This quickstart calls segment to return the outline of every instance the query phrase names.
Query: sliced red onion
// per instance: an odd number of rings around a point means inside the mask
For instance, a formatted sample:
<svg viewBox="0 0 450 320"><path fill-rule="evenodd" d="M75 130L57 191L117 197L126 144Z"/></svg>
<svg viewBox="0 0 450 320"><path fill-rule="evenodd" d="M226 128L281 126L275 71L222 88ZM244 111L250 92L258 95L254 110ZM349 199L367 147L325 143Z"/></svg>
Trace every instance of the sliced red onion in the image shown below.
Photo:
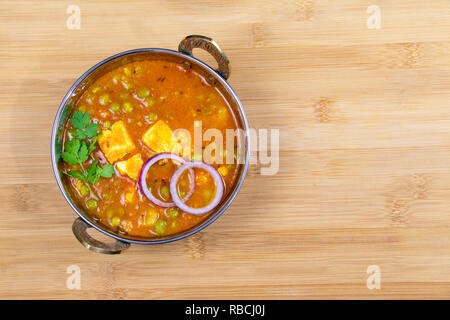
<svg viewBox="0 0 450 320"><path fill-rule="evenodd" d="M218 205L222 197L223 193L223 186L221 177L217 171L213 167L202 162L186 162L176 170L171 179L170 184L170 191L172 199L177 207L186 212L191 214L198 215L205 213L210 211ZM214 198L211 203L204 207L200 208L195 208L188 206L178 197L177 188L176 186L178 181L182 174L186 170L192 170L194 167L206 170L213 178L215 182L216 188L216 193Z"/></svg>
<svg viewBox="0 0 450 320"><path fill-rule="evenodd" d="M177 155L169 153L162 153L154 156L149 159L143 166L140 173L139 182L142 191L147 198L156 205L167 208L175 206L175 202L164 202L154 197L152 193L149 189L147 185L146 178L149 170L152 165L161 160L165 159L169 159L177 161L181 163L185 163L185 160L181 157ZM190 168L189 175L190 185L190 189L187 195L181 200L177 197L180 201L184 202L188 200L194 191L195 182L195 178L194 171Z"/></svg>

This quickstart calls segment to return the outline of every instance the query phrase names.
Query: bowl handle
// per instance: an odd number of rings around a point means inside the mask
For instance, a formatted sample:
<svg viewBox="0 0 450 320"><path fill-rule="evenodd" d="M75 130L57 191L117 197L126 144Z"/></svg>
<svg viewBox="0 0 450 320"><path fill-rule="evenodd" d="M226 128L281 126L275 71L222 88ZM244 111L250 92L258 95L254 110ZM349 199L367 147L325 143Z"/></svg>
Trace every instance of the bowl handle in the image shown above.
<svg viewBox="0 0 450 320"><path fill-rule="evenodd" d="M218 69L216 70L226 81L229 77L230 73L230 67L228 58L216 42L212 39L208 37L200 35L190 35L185 38L179 43L178 51L193 57L192 50L195 48L200 48L207 51L209 53L214 57L218 64Z"/></svg>
<svg viewBox="0 0 450 320"><path fill-rule="evenodd" d="M75 236L80 242L82 244L87 248L98 253L109 254L117 254L122 253L120 252L129 248L130 244L122 241L116 240L116 242L111 244L107 243L103 243L95 239L88 234L86 231L89 227L92 227L80 218L77 218L74 222L72 228L73 232Z"/></svg>

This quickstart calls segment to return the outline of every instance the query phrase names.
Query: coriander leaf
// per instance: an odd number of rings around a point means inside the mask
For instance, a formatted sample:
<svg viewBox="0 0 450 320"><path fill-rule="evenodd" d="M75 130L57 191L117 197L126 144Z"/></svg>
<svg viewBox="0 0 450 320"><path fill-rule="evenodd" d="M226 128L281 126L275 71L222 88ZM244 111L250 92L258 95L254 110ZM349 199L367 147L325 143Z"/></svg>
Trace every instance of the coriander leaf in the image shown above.
<svg viewBox="0 0 450 320"><path fill-rule="evenodd" d="M86 177L79 171L69 171L66 173L65 171L64 173L74 178L76 178L84 182L86 182Z"/></svg>
<svg viewBox="0 0 450 320"><path fill-rule="evenodd" d="M77 110L78 111L75 111L70 121L71 121L72 124L74 128L81 129L85 128L88 124L90 119L90 115L89 112L83 113Z"/></svg>
<svg viewBox="0 0 450 320"><path fill-rule="evenodd" d="M78 152L78 156L79 160L81 163L85 162L88 158L88 151L86 143L83 140L81 143L81 146Z"/></svg>
<svg viewBox="0 0 450 320"><path fill-rule="evenodd" d="M72 153L66 151L61 154L62 159L66 162L73 165L76 164L78 164L78 159L76 154Z"/></svg>
<svg viewBox="0 0 450 320"><path fill-rule="evenodd" d="M84 127L85 127L89 124L90 118L90 114L91 113L87 112L83 115L83 119Z"/></svg>
<svg viewBox="0 0 450 320"><path fill-rule="evenodd" d="M105 164L102 168L99 168L99 175L103 177L108 178L112 177L115 172L113 166L109 164Z"/></svg>
<svg viewBox="0 0 450 320"><path fill-rule="evenodd" d="M95 143L91 143L88 148L88 153L91 154L93 150L94 152L95 149Z"/></svg>
<svg viewBox="0 0 450 320"><path fill-rule="evenodd" d="M67 141L65 145L64 151L68 152L69 153L77 154L79 149L80 149L80 140L76 139L72 139L72 140Z"/></svg>
<svg viewBox="0 0 450 320"><path fill-rule="evenodd" d="M78 152L80 148L80 141L77 139L73 139L68 141L65 143L65 150L61 155L64 161L70 164L77 164L79 161L78 156Z"/></svg>
<svg viewBox="0 0 450 320"><path fill-rule="evenodd" d="M75 129L77 130L72 130L71 132L73 136L79 139L85 139L87 136L86 132L82 129Z"/></svg>
<svg viewBox="0 0 450 320"><path fill-rule="evenodd" d="M93 122L91 123L90 123L86 129L86 133L89 138L93 138L97 133L98 127L98 123Z"/></svg>
<svg viewBox="0 0 450 320"><path fill-rule="evenodd" d="M98 161L96 160L92 162L92 163L88 170L87 176L87 180L91 183L95 185L99 178L99 172Z"/></svg>
<svg viewBox="0 0 450 320"><path fill-rule="evenodd" d="M101 134L100 132L92 141L89 145L88 148L88 153L89 155L95 150L96 146L97 145L95 145L98 139Z"/></svg>
<svg viewBox="0 0 450 320"><path fill-rule="evenodd" d="M94 151L96 146L94 145L96 144L92 143L88 146L88 153L89 155L93 152L91 151Z"/></svg>

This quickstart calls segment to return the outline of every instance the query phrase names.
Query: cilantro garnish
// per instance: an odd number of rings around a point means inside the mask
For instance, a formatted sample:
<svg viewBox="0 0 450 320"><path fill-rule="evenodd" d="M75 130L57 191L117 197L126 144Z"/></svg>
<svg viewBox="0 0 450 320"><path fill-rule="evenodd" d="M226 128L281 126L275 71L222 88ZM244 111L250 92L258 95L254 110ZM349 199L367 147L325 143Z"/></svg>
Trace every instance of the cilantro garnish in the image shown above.
<svg viewBox="0 0 450 320"><path fill-rule="evenodd" d="M75 129L71 132L73 136L79 139L93 138L97 135L98 127L98 123L93 122L89 123L90 119L90 115L89 112L83 113L79 111L75 111L70 121L71 121L72 125Z"/></svg>
<svg viewBox="0 0 450 320"><path fill-rule="evenodd" d="M65 143L64 151L61 155L62 159L69 164L74 165L78 164L82 171L74 170L64 172L65 174L83 181L89 189L92 196L98 200L98 199L94 194L89 184L96 184L100 177L111 178L114 173L114 168L111 164L106 164L102 167L99 166L97 160L93 161L87 170L84 168L83 164L95 149L96 147L96 143L101 133L98 133L98 123L90 122L90 116L89 112L83 113L79 111L75 111L70 121L72 125L75 129L71 131L73 138Z"/></svg>
<svg viewBox="0 0 450 320"><path fill-rule="evenodd" d="M104 165L103 167L99 167L98 165L98 161L96 159L91 165L89 169L87 175L87 181L95 185L100 177L111 178L114 173L114 169L112 165L108 164Z"/></svg>
<svg viewBox="0 0 450 320"><path fill-rule="evenodd" d="M89 112L83 113L82 112L77 110L78 111L75 111L70 121L72 123L73 127L79 129L83 129L89 124L90 120L90 114Z"/></svg>
<svg viewBox="0 0 450 320"><path fill-rule="evenodd" d="M66 142L65 146L65 150L61 155L64 161L68 163L73 165L82 163L86 161L88 157L88 149L85 141L81 141L77 139L73 139Z"/></svg>

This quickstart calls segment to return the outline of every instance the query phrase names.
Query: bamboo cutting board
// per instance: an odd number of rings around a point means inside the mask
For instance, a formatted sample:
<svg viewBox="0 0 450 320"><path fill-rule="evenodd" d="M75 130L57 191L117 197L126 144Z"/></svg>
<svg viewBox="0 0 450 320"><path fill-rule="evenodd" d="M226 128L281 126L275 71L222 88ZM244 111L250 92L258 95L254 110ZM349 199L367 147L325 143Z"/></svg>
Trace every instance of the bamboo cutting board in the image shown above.
<svg viewBox="0 0 450 320"><path fill-rule="evenodd" d="M242 298L308 299L313 298L450 298L450 54L450 1L380 0L375 3L360 0L240 1L55 1L2 1L0 5L0 279L0 298L111 298L115 299ZM71 232L72 223L76 216L66 203L55 182L50 161L50 135L54 116L61 100L74 81L92 65L115 53L141 47L177 48L178 42L188 34L203 34L214 38L229 56L232 68L230 82L243 102L251 128L280 129L279 171L275 176L260 175L261 165L251 165L246 181L237 198L221 218L203 231L185 240L158 246L133 246L122 255L106 256L90 252L80 245ZM67 10L71 4L80 7L81 29L67 29ZM72 264L80 269L80 290L66 285ZM380 277L379 290L366 283L374 267ZM373 8L377 4L381 20L380 28L371 28ZM194 52L200 58L212 61L206 54Z"/></svg>

